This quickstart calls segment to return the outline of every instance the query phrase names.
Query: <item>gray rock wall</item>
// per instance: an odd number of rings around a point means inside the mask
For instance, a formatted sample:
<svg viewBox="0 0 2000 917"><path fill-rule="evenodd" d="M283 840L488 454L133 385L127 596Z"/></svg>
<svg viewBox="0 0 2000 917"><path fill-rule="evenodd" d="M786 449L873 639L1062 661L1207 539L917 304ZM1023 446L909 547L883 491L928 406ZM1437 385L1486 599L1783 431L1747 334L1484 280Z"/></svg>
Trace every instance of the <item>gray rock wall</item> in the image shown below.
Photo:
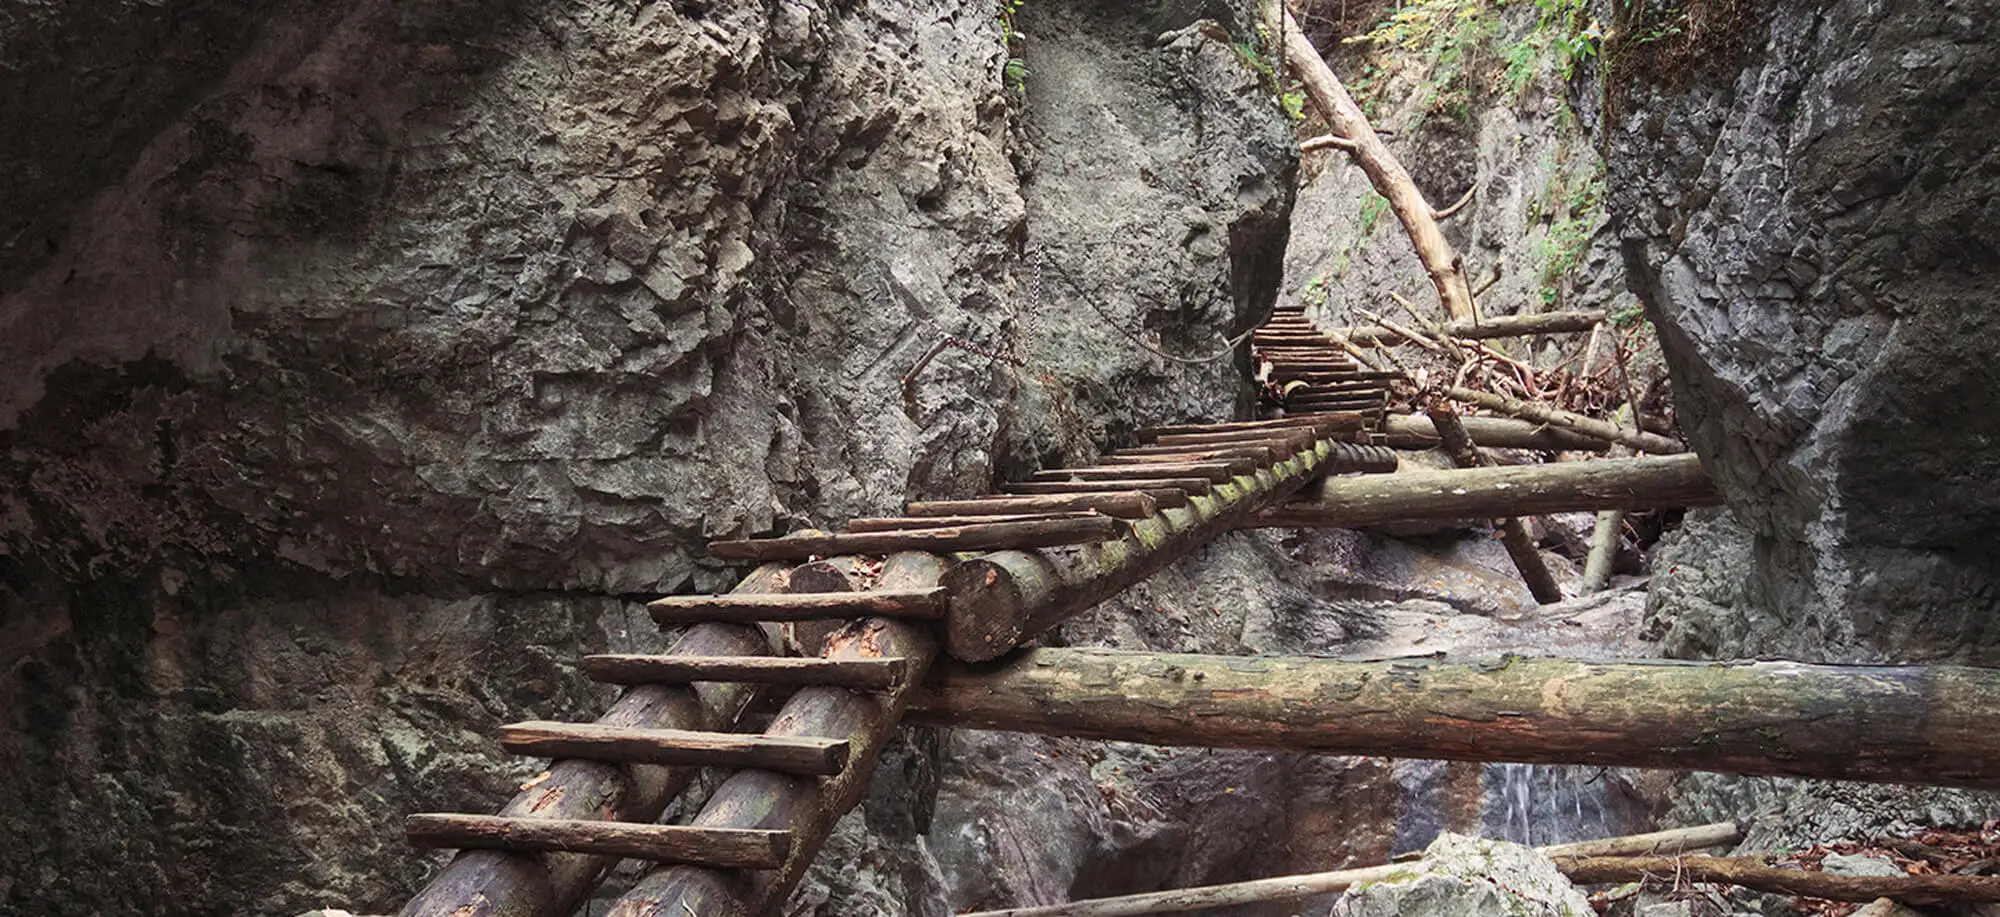
<svg viewBox="0 0 2000 917"><path fill-rule="evenodd" d="M1601 128L1610 151L1611 195L1628 265L1667 346L1686 432L1701 451L1753 545L1741 605L1687 603L1669 578L1658 595L1662 616L1707 615L1706 607L1769 621L1746 626L1757 638L1728 647L1741 655L1770 652L1816 659L1999 660L2000 558L1993 550L2000 500L1992 488L2000 463L1986 441L2000 374L1985 354L1995 321L1988 294L2000 269L2000 213L1996 213L1996 72L1988 3L1823 2L1746 5L1739 20L1703 23L1742 36L1748 47L1707 50L1709 63L1671 68L1646 48L1611 79L1616 116Z"/></svg>
<svg viewBox="0 0 2000 917"><path fill-rule="evenodd" d="M0 4L8 136L0 139L0 366L0 835L0 913L288 913L323 904L390 908L431 865L402 846L398 820L412 810L490 811L534 765L498 755L492 727L515 718L591 716L605 699L571 667L581 652L658 645L634 601L662 590L723 588L735 574L701 557L708 538L774 532L987 488L996 472L1090 449L1126 424L1223 415L1242 399L1228 363L1176 364L1106 332L1119 323L1169 353L1206 347L1268 306L1291 191L1281 115L1226 44L1198 34L1154 40L1222 8L1045 3L1051 77L1083 80L1088 96L1038 82L1012 96L993 3L622 3L600 5L178 2L68 8L20 0ZM1055 262L1103 301L1109 322L1063 293L1024 289L1028 255ZM922 355L956 339L907 381Z"/></svg>

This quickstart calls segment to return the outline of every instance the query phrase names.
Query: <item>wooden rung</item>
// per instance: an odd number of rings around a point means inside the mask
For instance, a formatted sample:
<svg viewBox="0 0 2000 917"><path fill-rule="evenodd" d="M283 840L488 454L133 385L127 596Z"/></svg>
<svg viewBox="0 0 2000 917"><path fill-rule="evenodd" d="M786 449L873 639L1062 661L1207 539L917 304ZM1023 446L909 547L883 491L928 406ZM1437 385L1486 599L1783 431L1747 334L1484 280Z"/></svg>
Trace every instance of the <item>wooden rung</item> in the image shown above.
<svg viewBox="0 0 2000 917"><path fill-rule="evenodd" d="M848 760L849 746L846 740L815 737L799 737L610 726L593 723L530 721L501 727L501 746L510 753L551 758L575 758L624 763L740 769L751 768L787 773L826 776L840 773Z"/></svg>
<svg viewBox="0 0 2000 917"><path fill-rule="evenodd" d="M665 626L709 621L766 622L804 621L875 616L902 618L934 619L943 616L946 595L942 587L916 590L885 590L827 593L734 593L723 595L673 596L651 602L648 608L655 620Z"/></svg>
<svg viewBox="0 0 2000 917"><path fill-rule="evenodd" d="M1350 382L1367 381L1380 382L1401 380L1406 378L1403 373L1391 371L1367 371L1357 370L1334 372L1304 372L1285 376L1282 381L1303 381L1313 384L1328 382Z"/></svg>
<svg viewBox="0 0 2000 917"><path fill-rule="evenodd" d="M875 532L932 529L977 524L1008 522L1012 523L1074 519L1103 518L1102 514L1091 512L1057 512L1032 514L937 516L867 517L850 520L845 527L849 532Z"/></svg>
<svg viewBox="0 0 2000 917"><path fill-rule="evenodd" d="M1325 429L1303 428L1297 432L1279 431L1253 431L1163 435L1156 438L1154 444L1160 446L1199 446L1210 447L1235 444L1254 444L1263 445L1275 442L1287 443L1295 452L1309 447L1313 440L1330 437L1334 431ZM1358 430L1360 423L1358 419L1351 425Z"/></svg>
<svg viewBox="0 0 2000 917"><path fill-rule="evenodd" d="M1157 444L1121 449L1113 454L1118 457L1132 458L1184 460L1188 456L1204 452L1225 449L1261 449L1269 452L1277 462L1288 460L1302 448L1301 441L1290 439L1272 439L1256 441L1210 443L1187 445L1161 445Z"/></svg>
<svg viewBox="0 0 2000 917"><path fill-rule="evenodd" d="M790 853L792 838L790 831L704 828L585 820L525 818L451 814L415 814L406 818L406 834L413 845L426 848L491 849L524 852L554 851L630 857L661 863L724 868L775 869L781 867Z"/></svg>
<svg viewBox="0 0 2000 917"><path fill-rule="evenodd" d="M710 543L709 552L719 558L761 561L796 559L843 554L882 554L910 550L937 553L1016 548L1020 549L1086 543L1120 537L1124 532L1118 522L1107 516L1052 521L1022 522L995 522L920 530L800 536Z"/></svg>
<svg viewBox="0 0 2000 917"><path fill-rule="evenodd" d="M1136 431L1140 441L1148 441L1164 435L1180 435L1206 433L1224 433L1242 431L1271 431L1286 432L1296 428L1312 428L1325 427L1331 422L1324 419L1310 419L1283 418L1270 420L1242 421L1219 424L1187 424L1150 427Z"/></svg>
<svg viewBox="0 0 2000 917"><path fill-rule="evenodd" d="M1211 491L1211 482L1206 478L1178 477L1136 479L1115 482L1097 481L1032 481L1003 484L1003 490L1010 493L1032 494L1049 494L1081 492L1111 488L1129 488L1135 490L1172 489L1193 495L1205 495Z"/></svg>
<svg viewBox="0 0 2000 917"><path fill-rule="evenodd" d="M1213 483L1224 483L1232 480L1240 474L1249 474L1255 470L1255 464L1246 460L1238 460L1240 464L1229 462L1180 463L1160 464L1148 467L1112 466L1054 469L1036 472L1029 479L1033 481L1116 481L1154 479L1174 477L1201 477Z"/></svg>
<svg viewBox="0 0 2000 917"><path fill-rule="evenodd" d="M1275 452L1266 445L1234 448L1200 449L1169 454L1131 454L1121 450L1099 459L1101 463L1109 465L1126 465L1172 463L1190 461L1206 461L1220 459L1246 460L1258 467L1267 467L1277 461Z"/></svg>
<svg viewBox="0 0 2000 917"><path fill-rule="evenodd" d="M697 682L734 682L759 684L814 685L865 690L887 690L903 684L908 666L903 659L838 659L750 656L732 657L614 654L584 656L580 666L587 676L600 683L623 685L661 684L682 685Z"/></svg>
<svg viewBox="0 0 2000 917"><path fill-rule="evenodd" d="M1034 493L1013 493L990 495L982 499L997 500L1017 496L1049 496L1138 493L1149 497L1159 510L1187 506L1189 496L1185 491L1172 487L1146 486L1128 490L1134 482L1086 482L1070 485L1056 485L1049 482L1039 482L1049 486L1036 488Z"/></svg>
<svg viewBox="0 0 2000 917"><path fill-rule="evenodd" d="M1160 507L1154 499L1145 493L1114 492L1056 495L1017 495L941 501L923 501L909 504L905 511L911 516L992 516L1044 511L1051 512L1087 510L1122 519L1138 519L1154 515Z"/></svg>

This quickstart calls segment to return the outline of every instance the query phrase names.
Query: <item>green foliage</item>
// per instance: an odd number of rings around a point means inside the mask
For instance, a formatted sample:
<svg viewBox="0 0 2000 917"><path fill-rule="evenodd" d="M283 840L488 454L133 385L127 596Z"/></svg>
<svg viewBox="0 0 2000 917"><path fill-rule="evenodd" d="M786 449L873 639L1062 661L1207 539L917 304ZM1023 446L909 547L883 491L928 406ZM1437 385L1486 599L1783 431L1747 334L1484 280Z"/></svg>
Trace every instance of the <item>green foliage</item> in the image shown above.
<svg viewBox="0 0 2000 917"><path fill-rule="evenodd" d="M1304 121L1307 98L1304 90L1293 90L1280 94L1279 99L1282 107L1289 119L1294 122Z"/></svg>
<svg viewBox="0 0 2000 917"><path fill-rule="evenodd" d="M1533 204L1532 217L1547 216L1547 231L1534 242L1535 255L1542 265L1541 296L1545 304L1556 305L1568 280L1580 266L1597 224L1601 220L1607 181L1600 170L1592 169L1580 175L1559 170L1548 186L1545 198Z"/></svg>
<svg viewBox="0 0 2000 917"><path fill-rule="evenodd" d="M1538 34L1545 36L1549 46L1554 52L1559 71L1566 82L1572 78L1578 65L1596 56L1603 40L1603 30L1589 11L1589 0L1533 0L1540 13L1536 29Z"/></svg>
<svg viewBox="0 0 2000 917"><path fill-rule="evenodd" d="M1316 307L1324 304L1328 298L1329 292L1327 287L1328 275L1320 274L1310 279L1302 291L1301 299L1308 307ZM1335 270L1336 274L1345 268L1337 264Z"/></svg>
<svg viewBox="0 0 2000 917"><path fill-rule="evenodd" d="M1371 189L1365 194L1361 203L1357 237L1363 239L1369 237L1382 216L1390 210L1389 201Z"/></svg>
<svg viewBox="0 0 2000 917"><path fill-rule="evenodd" d="M1412 0L1403 4L1367 34L1347 39L1351 43L1370 43L1380 50L1391 49L1423 57L1431 64L1423 88L1422 103L1428 112L1469 120L1473 100L1479 89L1479 72L1492 57L1491 46L1503 32L1498 10L1505 0ZM1373 85L1373 74L1367 74L1350 86L1356 93L1365 93Z"/></svg>
<svg viewBox="0 0 2000 917"><path fill-rule="evenodd" d="M1024 94L1026 90L1026 78L1029 74L1025 59L1017 54L1018 47L1026 38L1015 26L1015 20L1027 0L1000 0L998 16L1002 42L1008 55L1003 65L1002 78L1008 89L1018 94Z"/></svg>
<svg viewBox="0 0 2000 917"><path fill-rule="evenodd" d="M1642 305L1635 302L1631 306L1610 312L1606 318L1613 326L1622 329L1629 329L1644 321L1644 310Z"/></svg>

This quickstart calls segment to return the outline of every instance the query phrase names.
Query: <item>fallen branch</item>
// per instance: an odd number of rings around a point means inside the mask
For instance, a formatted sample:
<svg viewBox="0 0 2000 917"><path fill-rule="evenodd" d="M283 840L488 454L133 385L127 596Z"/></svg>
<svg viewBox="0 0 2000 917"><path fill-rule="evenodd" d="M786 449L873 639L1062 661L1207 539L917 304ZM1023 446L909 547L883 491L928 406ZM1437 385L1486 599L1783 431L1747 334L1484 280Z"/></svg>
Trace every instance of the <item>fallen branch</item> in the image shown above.
<svg viewBox="0 0 2000 917"><path fill-rule="evenodd" d="M1309 97L1337 134L1354 145L1349 154L1402 222L1449 318L1454 321L1473 321L1476 317L1468 284L1455 253L1439 228L1433 210L1407 171L1377 136L1369 121L1289 12L1281 13L1286 61L1303 83ZM1267 10L1267 20L1278 21L1280 10Z"/></svg>
<svg viewBox="0 0 2000 917"><path fill-rule="evenodd" d="M1440 223L1454 216L1464 208L1472 199L1477 188L1476 184L1473 188L1468 188L1462 197L1456 202L1445 209L1434 212L1433 218Z"/></svg>
<svg viewBox="0 0 2000 917"><path fill-rule="evenodd" d="M1449 337L1470 340L1588 331L1600 325L1605 313L1594 311L1578 312L1557 312L1484 318L1477 324L1469 322L1447 322L1439 329ZM1340 333L1360 343L1372 343L1377 339L1393 336L1394 332L1381 328L1360 327L1343 329Z"/></svg>
<svg viewBox="0 0 2000 917"><path fill-rule="evenodd" d="M1694 454L1472 469L1398 472L1393 474L1323 479L1296 499L1251 518L1245 527L1356 527L1420 519L1460 519L1508 515L1539 515L1562 512L1713 505L1722 502Z"/></svg>
<svg viewBox="0 0 2000 917"><path fill-rule="evenodd" d="M1325 135L1304 141L1300 145L1301 153L1308 153L1326 149L1336 149L1352 153L1356 148L1354 142L1344 137L1333 135Z"/></svg>
<svg viewBox="0 0 2000 917"><path fill-rule="evenodd" d="M1546 565L1521 519L1515 515L1496 518L1495 524L1503 544L1531 594L1539 604L1551 604L1562 601L1565 597ZM1475 447L1455 412L1448 405L1433 402L1428 414L1440 436L1443 449L1462 468L1488 467L1494 464Z"/></svg>
<svg viewBox="0 0 2000 917"><path fill-rule="evenodd" d="M1882 897L1913 904L2000 901L2000 877L1951 875L1850 876L1771 866L1761 858L1674 857L1600 857L1560 855L1553 858L1557 867L1576 884L1613 883L1666 879L1676 883L1699 882L1735 885L1760 891L1837 901L1873 901Z"/></svg>
<svg viewBox="0 0 2000 917"><path fill-rule="evenodd" d="M1686 451L1686 447L1678 442L1652 433L1628 431L1609 423L1547 406L1453 386L1442 390L1444 397L1514 416L1566 429L1610 442L1626 444L1637 451L1659 454L1676 454Z"/></svg>
<svg viewBox="0 0 2000 917"><path fill-rule="evenodd" d="M1239 905L1300 899L1342 891L1355 884L1384 880L1412 869L1407 863L1378 866L1147 893L1053 905L978 912L965 917L1136 917L1149 914L1176 913ZM1597 850L1627 850L1636 847L1663 854L1733 844L1741 833L1731 822L1691 828L1589 842L1538 848L1544 855L1605 856Z"/></svg>

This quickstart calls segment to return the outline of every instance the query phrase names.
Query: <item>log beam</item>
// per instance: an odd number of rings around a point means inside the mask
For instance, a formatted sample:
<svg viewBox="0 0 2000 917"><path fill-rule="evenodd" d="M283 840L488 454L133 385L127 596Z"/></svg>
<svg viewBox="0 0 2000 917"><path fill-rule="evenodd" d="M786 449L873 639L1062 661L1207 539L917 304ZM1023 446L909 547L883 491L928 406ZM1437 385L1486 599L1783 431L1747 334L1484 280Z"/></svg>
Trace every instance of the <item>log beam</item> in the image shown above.
<svg viewBox="0 0 2000 917"><path fill-rule="evenodd" d="M708 551L717 558L765 561L782 559L797 560L840 554L877 554L913 550L941 553L995 549L1001 547L1043 547L1074 544L1117 537L1120 527L1114 518L1100 517L1022 522L995 522L920 530L828 534L794 535L777 538L711 542ZM1070 491L1038 490L1027 493L1058 493Z"/></svg>
<svg viewBox="0 0 2000 917"><path fill-rule="evenodd" d="M1461 417L1461 423L1476 445L1481 447L1571 451L1608 452L1611 443L1599 438L1575 433L1568 430L1509 418L1477 417ZM1423 449L1437 447L1441 442L1434 425L1428 417L1403 414L1390 414L1384 430L1388 446Z"/></svg>
<svg viewBox="0 0 2000 917"><path fill-rule="evenodd" d="M727 868L771 869L783 863L792 839L781 831L696 829L687 827L599 821L459 815L419 814L406 818L406 834L413 845L422 847L543 852L583 853L636 858L665 863L691 863Z"/></svg>
<svg viewBox="0 0 2000 917"><path fill-rule="evenodd" d="M1153 515L1161 508L1153 497L1145 493L1117 492L1098 492L1081 494L993 496L971 499L913 502L905 509L909 516L971 516L1092 511L1117 518L1136 519Z"/></svg>
<svg viewBox="0 0 2000 917"><path fill-rule="evenodd" d="M1453 321L1441 326L1444 336L1469 340L1480 340L1546 334L1588 331L1605 320L1605 313L1598 311L1556 312L1483 318L1477 323ZM1399 333L1387 327L1362 326L1342 329L1336 333L1359 346L1369 346L1379 341L1387 342L1400 338Z"/></svg>
<svg viewBox="0 0 2000 917"><path fill-rule="evenodd" d="M1693 769L1729 773L2000 789L2000 669L1945 666L1840 666L1779 662L1586 661L1516 657L1460 662L1424 657L1371 661L1123 652L1097 649L1037 649L1017 654L1000 666L944 665L926 685L911 718L917 722L1166 745L1241 748L1406 758Z"/></svg>
<svg viewBox="0 0 2000 917"><path fill-rule="evenodd" d="M1416 519L1459 519L1585 511L1716 505L1723 502L1694 454L1486 468L1404 472L1346 478L1328 478L1305 491L1299 498L1249 518L1248 527L1359 527Z"/></svg>
<svg viewBox="0 0 2000 917"><path fill-rule="evenodd" d="M1131 535L1058 556L1014 550L998 552L958 564L943 579L951 597L946 629L947 650L953 657L973 661L994 658L1058 623L1109 598L1292 493L1323 471L1335 444L1316 439L1301 446L1294 456L1268 469L1215 486L1211 493L1190 497L1189 505L1135 523Z"/></svg>

